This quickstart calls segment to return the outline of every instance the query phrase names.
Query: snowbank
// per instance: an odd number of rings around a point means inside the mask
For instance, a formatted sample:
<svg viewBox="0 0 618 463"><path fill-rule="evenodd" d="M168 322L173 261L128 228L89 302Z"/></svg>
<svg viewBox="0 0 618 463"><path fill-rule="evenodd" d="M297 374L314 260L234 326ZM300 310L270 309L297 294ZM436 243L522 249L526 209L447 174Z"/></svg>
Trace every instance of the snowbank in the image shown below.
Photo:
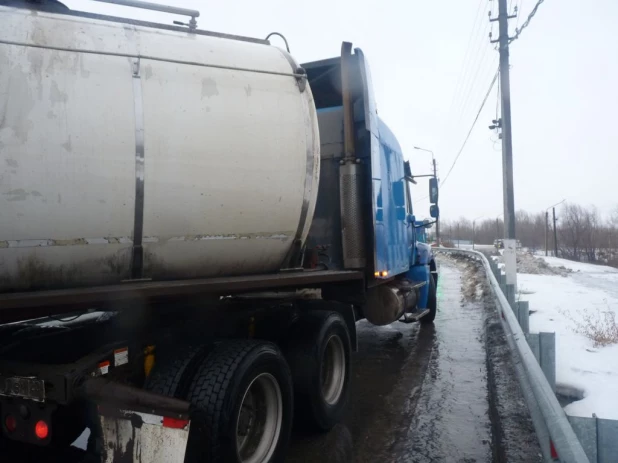
<svg viewBox="0 0 618 463"><path fill-rule="evenodd" d="M555 257L543 257L542 258L550 267L566 268L575 272L596 273L600 273L602 274L609 273L618 274L618 269L608 266L577 262Z"/></svg>
<svg viewBox="0 0 618 463"><path fill-rule="evenodd" d="M541 258L553 269L568 269L571 273L554 275L540 274L518 273L518 297L530 301L530 332L548 331L556 333L556 376L558 385L582 390L584 398L568 405L564 410L570 415L590 417L595 412L600 418L618 419L618 344L595 348L592 340L574 331L579 323L583 323L586 313L596 313L613 312L618 319L618 269L602 266L574 262L557 258Z"/></svg>
<svg viewBox="0 0 618 463"><path fill-rule="evenodd" d="M555 262L555 265L551 265L543 259L528 253L517 253L517 272L520 273L532 274L549 275L557 275L566 276L567 274L572 272L572 270ZM556 260L562 260L561 258Z"/></svg>

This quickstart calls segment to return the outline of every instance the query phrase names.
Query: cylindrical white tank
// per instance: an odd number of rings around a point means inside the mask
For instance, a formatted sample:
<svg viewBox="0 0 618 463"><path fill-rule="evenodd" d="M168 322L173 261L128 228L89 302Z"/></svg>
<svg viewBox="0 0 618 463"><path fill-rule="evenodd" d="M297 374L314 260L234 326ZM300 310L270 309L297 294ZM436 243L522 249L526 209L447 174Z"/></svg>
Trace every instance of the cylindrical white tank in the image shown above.
<svg viewBox="0 0 618 463"><path fill-rule="evenodd" d="M173 279L272 272L280 268L297 240L303 241L308 233L316 199L319 169L319 138L312 92L295 74L296 64L284 51L264 44L74 16L0 7L0 268L0 292L113 283L132 278Z"/></svg>

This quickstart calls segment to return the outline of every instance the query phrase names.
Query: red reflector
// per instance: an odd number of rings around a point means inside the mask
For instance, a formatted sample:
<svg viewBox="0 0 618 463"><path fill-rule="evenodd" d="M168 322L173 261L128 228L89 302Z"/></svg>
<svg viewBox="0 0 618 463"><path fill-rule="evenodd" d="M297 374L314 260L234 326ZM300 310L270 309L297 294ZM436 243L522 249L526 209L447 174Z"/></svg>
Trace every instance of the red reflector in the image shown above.
<svg viewBox="0 0 618 463"><path fill-rule="evenodd" d="M163 420L163 426L165 427L177 429L181 429L185 427L189 424L189 420L177 419L168 417L164 417Z"/></svg>
<svg viewBox="0 0 618 463"><path fill-rule="evenodd" d="M550 440L550 446L551 458L556 460L560 458L559 457L554 445L553 441Z"/></svg>
<svg viewBox="0 0 618 463"><path fill-rule="evenodd" d="M11 433L15 431L17 427L17 422L15 417L11 415L7 415L5 419L5 424L7 431Z"/></svg>
<svg viewBox="0 0 618 463"><path fill-rule="evenodd" d="M47 424L44 420L40 420L36 423L35 428L35 433L38 438L42 440L43 439L47 438L49 433L49 429Z"/></svg>

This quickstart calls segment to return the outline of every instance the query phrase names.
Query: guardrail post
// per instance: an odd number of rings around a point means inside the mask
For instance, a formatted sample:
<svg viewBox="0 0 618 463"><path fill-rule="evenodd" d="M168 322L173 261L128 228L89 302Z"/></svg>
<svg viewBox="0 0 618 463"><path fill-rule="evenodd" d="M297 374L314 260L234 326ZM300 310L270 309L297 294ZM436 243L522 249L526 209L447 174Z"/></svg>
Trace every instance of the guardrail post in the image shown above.
<svg viewBox="0 0 618 463"><path fill-rule="evenodd" d="M598 458L597 425L597 418L568 416L568 419L583 448L591 463L602 463Z"/></svg>
<svg viewBox="0 0 618 463"><path fill-rule="evenodd" d="M529 333L525 335L531 350L534 355L535 358L539 364L540 366L540 349L539 334L537 333Z"/></svg>
<svg viewBox="0 0 618 463"><path fill-rule="evenodd" d="M523 333L527 335L529 332L529 301L517 301L518 309L518 320Z"/></svg>
<svg viewBox="0 0 618 463"><path fill-rule="evenodd" d="M555 333L545 332L540 332L539 337L540 365L550 386L555 394L556 386L556 368L555 359L556 355L555 346Z"/></svg>
<svg viewBox="0 0 618 463"><path fill-rule="evenodd" d="M526 335L528 343L552 390L555 394L555 333L543 332L541 333L530 333Z"/></svg>
<svg viewBox="0 0 618 463"><path fill-rule="evenodd" d="M598 463L615 462L618 454L618 439L615 438L618 434L618 420L613 420L596 418L598 442L597 440Z"/></svg>

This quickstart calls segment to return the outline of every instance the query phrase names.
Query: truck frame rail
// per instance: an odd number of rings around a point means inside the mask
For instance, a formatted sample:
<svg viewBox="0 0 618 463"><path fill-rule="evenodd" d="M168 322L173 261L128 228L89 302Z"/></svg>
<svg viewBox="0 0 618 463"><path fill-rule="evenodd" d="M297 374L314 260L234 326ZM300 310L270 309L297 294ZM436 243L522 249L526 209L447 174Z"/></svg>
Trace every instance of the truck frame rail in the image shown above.
<svg viewBox="0 0 618 463"><path fill-rule="evenodd" d="M0 323L7 323L50 315L56 315L82 308L86 309L94 307L119 309L124 308L118 304L139 300L155 300L200 294L227 295L259 290L269 290L286 288L315 287L345 282L364 282L364 273L357 271L316 270L299 270L262 275L251 275L183 280L161 281L131 281L120 284L103 286L66 289L9 293L0 295Z"/></svg>

